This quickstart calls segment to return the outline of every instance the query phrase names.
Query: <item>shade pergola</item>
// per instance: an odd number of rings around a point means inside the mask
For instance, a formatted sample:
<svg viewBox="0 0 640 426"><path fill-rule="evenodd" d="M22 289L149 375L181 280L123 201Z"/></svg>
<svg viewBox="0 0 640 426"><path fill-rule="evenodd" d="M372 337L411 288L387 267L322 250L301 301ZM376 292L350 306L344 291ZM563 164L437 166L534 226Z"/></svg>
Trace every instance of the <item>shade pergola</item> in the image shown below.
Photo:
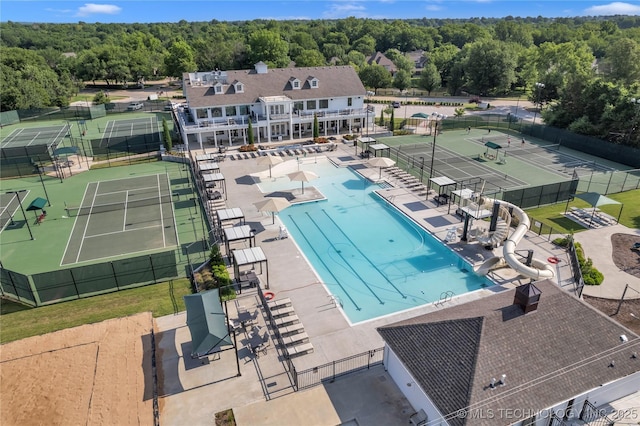
<svg viewBox="0 0 640 426"><path fill-rule="evenodd" d="M234 347L227 323L226 316L220 301L218 288L207 291L190 295L183 296L187 313L187 323L192 339L192 343L191 358L197 358L205 357L211 354L230 349Z"/></svg>
<svg viewBox="0 0 640 426"><path fill-rule="evenodd" d="M228 255L230 252L230 246L231 242L248 240L250 247L255 246L255 234L249 225L241 225L237 226L224 228L224 238L225 242L226 252Z"/></svg>
<svg viewBox="0 0 640 426"><path fill-rule="evenodd" d="M226 182L223 174L219 173L207 173L201 175L204 186L208 187L210 183L213 186L221 185L220 186L225 197L225 201L227 199Z"/></svg>
<svg viewBox="0 0 640 426"><path fill-rule="evenodd" d="M592 213L589 225L591 225L597 208L604 205L618 204L621 205L619 213L616 222L619 222L619 220L623 207L622 203L607 197L596 192L587 192L589 193L575 194L574 197L578 198L586 202L591 205L592 209Z"/></svg>
<svg viewBox="0 0 640 426"><path fill-rule="evenodd" d="M195 158L197 162L206 161L211 161L216 160L218 156L214 154L198 154L200 155L196 155Z"/></svg>
<svg viewBox="0 0 640 426"><path fill-rule="evenodd" d="M389 157L390 155L390 147L385 144L373 144L369 146L369 151L373 151L374 157L377 157L379 151L381 156L385 156L385 150L386 152L386 156Z"/></svg>
<svg viewBox="0 0 640 426"><path fill-rule="evenodd" d="M269 289L269 275L267 258L261 247L252 247L252 248L232 250L232 258L235 278L240 276L240 267L250 265L252 266L256 264L260 264L260 273L262 273L262 265L265 264L266 268L266 289Z"/></svg>
<svg viewBox="0 0 640 426"><path fill-rule="evenodd" d="M198 163L198 168L201 173L206 174L202 172L219 172L220 170L219 164L216 162L209 162L211 161L206 162Z"/></svg>
<svg viewBox="0 0 640 426"><path fill-rule="evenodd" d="M240 224L244 224L245 217L243 211L239 208L229 208L227 209L220 209L215 211L214 214L218 221L219 226L221 226L227 221L235 220L239 220Z"/></svg>

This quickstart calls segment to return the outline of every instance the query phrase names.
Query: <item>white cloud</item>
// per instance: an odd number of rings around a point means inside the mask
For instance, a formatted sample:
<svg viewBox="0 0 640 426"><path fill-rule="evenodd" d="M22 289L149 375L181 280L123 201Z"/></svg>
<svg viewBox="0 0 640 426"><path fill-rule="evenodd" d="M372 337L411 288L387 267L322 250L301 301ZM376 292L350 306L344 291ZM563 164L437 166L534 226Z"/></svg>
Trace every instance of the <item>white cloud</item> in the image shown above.
<svg viewBox="0 0 640 426"><path fill-rule="evenodd" d="M363 2L354 2L344 1L346 2L331 3L328 9L323 14L324 18L331 19L335 19L342 18L350 16L359 17L365 17L366 13L366 8L363 4Z"/></svg>
<svg viewBox="0 0 640 426"><path fill-rule="evenodd" d="M90 15L99 14L103 14L114 15L120 13L122 9L118 6L114 5L102 4L98 4L88 3L80 7L79 7L76 15L81 17L85 17Z"/></svg>
<svg viewBox="0 0 640 426"><path fill-rule="evenodd" d="M613 2L605 5L593 6L587 9L583 12L587 15L595 16L598 15L635 15L640 14L640 6L628 3L620 2Z"/></svg>
<svg viewBox="0 0 640 426"><path fill-rule="evenodd" d="M443 10L444 9L440 6L435 4L430 4L425 7L426 10L431 12L435 12Z"/></svg>

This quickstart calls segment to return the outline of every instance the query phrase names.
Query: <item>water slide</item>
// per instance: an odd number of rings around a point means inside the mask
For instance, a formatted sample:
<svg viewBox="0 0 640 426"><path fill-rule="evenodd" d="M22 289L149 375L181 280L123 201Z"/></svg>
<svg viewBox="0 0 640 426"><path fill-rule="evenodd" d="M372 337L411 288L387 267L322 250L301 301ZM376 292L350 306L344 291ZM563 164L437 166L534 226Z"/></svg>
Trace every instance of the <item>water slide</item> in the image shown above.
<svg viewBox="0 0 640 426"><path fill-rule="evenodd" d="M485 275L491 270L501 266L502 258L506 264L520 274L526 277L538 280L543 279L553 278L555 275L552 265L538 259L532 259L530 267L521 263L515 253L516 246L524 236L530 227L530 221L528 215L520 208L508 202L500 201L501 206L500 211L505 206L508 208L512 208L513 214L518 220L518 225L509 238L504 242L503 253L503 257L497 257L491 258L481 264L476 270L477 273ZM488 239L492 242L500 238L500 242L507 235L500 232L502 236L498 235L498 227L496 230ZM485 199L485 204L493 204L494 200L489 199ZM506 230L508 231L508 225Z"/></svg>

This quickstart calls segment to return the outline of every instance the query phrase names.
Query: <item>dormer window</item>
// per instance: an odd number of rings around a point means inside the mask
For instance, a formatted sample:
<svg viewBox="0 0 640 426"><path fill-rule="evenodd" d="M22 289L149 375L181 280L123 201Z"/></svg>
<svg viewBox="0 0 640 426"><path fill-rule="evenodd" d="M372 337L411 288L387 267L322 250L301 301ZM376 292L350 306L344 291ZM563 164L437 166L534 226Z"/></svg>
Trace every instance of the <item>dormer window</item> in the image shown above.
<svg viewBox="0 0 640 426"><path fill-rule="evenodd" d="M298 79L294 77L291 77L289 80L291 87L293 90L297 90L301 89L301 81Z"/></svg>
<svg viewBox="0 0 640 426"><path fill-rule="evenodd" d="M223 91L223 85L219 82L214 85L214 89L216 94L221 94Z"/></svg>
<svg viewBox="0 0 640 426"><path fill-rule="evenodd" d="M318 79L312 76L309 76L307 80L311 88L314 89L319 87L319 83Z"/></svg>
<svg viewBox="0 0 640 426"><path fill-rule="evenodd" d="M243 84L239 82L236 82L234 86L236 94L237 93L243 93L244 91Z"/></svg>

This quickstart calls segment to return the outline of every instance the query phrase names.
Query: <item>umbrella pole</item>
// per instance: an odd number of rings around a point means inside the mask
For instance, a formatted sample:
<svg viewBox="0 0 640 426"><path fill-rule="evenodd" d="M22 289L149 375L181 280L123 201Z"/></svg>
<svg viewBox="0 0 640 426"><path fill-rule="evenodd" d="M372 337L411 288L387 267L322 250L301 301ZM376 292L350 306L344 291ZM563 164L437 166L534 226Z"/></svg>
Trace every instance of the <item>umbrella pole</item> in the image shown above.
<svg viewBox="0 0 640 426"><path fill-rule="evenodd" d="M269 164L269 173L271 179L272 177L271 164Z"/></svg>
<svg viewBox="0 0 640 426"><path fill-rule="evenodd" d="M275 212L272 212L272 224L275 224Z"/></svg>

